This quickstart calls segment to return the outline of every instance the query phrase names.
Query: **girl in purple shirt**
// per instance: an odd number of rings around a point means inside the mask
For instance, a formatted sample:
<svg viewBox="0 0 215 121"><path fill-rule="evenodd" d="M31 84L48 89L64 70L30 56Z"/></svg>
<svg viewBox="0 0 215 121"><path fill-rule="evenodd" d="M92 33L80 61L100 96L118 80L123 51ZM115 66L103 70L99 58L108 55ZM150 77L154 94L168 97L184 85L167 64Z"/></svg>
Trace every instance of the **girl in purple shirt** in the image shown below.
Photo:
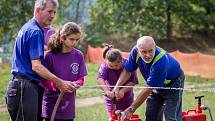
<svg viewBox="0 0 215 121"><path fill-rule="evenodd" d="M115 97L114 92L113 94L112 90L117 82L118 79L124 67L124 64L127 60L123 58L119 50L117 49L112 48L112 46L108 45L106 45L105 49L104 47L103 57L105 60L106 61L102 64L101 65L98 74L98 85L100 85L103 92L104 101L105 101L109 117L111 116L111 111L112 113L113 107L112 102ZM130 105L133 101L134 96L133 89L134 88L128 88L122 87L124 88L120 88L120 98L118 99L116 99L116 110L121 110L123 111L130 106ZM131 76L125 85L128 86L133 86L138 83L138 80L135 72L131 74Z"/></svg>
<svg viewBox="0 0 215 121"><path fill-rule="evenodd" d="M76 45L81 38L82 36L82 31L80 27L80 26L75 23L71 22L69 22L64 25L62 29L55 33L49 40L48 45L48 49L51 51L47 53L47 54L45 58L45 65L52 73L65 80L70 80L74 87L74 91L71 93L64 93L63 97L60 103L57 111L55 117L55 121L73 121L75 117L75 105L76 89L83 85L84 80L84 76L86 76L87 72L83 54L81 51L75 48ZM42 115L45 119L46 121L50 121L51 115L55 104L60 92L57 90L55 85L49 81L44 81L43 83L46 87L45 91L44 92L42 104Z"/></svg>

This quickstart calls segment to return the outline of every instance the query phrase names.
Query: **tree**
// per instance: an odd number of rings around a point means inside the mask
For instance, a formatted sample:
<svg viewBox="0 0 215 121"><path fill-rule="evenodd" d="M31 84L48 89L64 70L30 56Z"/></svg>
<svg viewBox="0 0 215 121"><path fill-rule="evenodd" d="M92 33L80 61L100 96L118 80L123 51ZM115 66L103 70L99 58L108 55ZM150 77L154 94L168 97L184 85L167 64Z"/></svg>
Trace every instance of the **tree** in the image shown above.
<svg viewBox="0 0 215 121"><path fill-rule="evenodd" d="M197 32L205 32L206 34L210 34L214 33L215 25L215 0L183 0L179 1L175 0L132 0L134 1L126 0L100 0L91 8L90 15L91 19L95 30L106 34L114 33L116 32L129 33L133 31L137 31L141 35L151 35L157 38L166 38L171 39L172 36L184 35L184 33L191 34Z"/></svg>
<svg viewBox="0 0 215 121"><path fill-rule="evenodd" d="M140 35L143 34L150 34L156 36L163 37L161 36L166 36L171 33L171 1L151 0L144 1L140 0L128 1L130 0L120 0L116 1L112 0L107 1L105 0L101 0L96 3L96 4L91 10L91 11L90 15L93 22L96 26L97 28L101 28L101 30L109 33L110 32L127 32L138 31ZM167 32L168 34L166 35ZM168 28L168 32L167 31Z"/></svg>
<svg viewBox="0 0 215 121"><path fill-rule="evenodd" d="M1 18L0 19L0 43L6 43L10 41L11 41L13 35L19 30L21 25L27 21L33 14L32 14L34 2L31 0L1 0L0 3L0 10L1 8L0 14ZM6 37L7 36L9 37Z"/></svg>

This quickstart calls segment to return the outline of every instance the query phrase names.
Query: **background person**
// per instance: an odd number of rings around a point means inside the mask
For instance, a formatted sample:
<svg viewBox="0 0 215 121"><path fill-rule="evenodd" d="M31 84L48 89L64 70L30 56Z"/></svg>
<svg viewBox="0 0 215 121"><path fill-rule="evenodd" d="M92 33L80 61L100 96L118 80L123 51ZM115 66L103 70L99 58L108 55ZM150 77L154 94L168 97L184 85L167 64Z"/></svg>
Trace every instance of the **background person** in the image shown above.
<svg viewBox="0 0 215 121"><path fill-rule="evenodd" d="M98 85L101 85L101 89L103 90L103 94L104 100L106 104L109 116L110 118L111 116L111 112L113 109L112 102L113 98L115 98L114 92L112 90L114 87L124 67L124 65L127 60L123 58L119 50L117 49L111 48L113 47L109 45L105 45L107 46L104 49L103 56L105 60L106 61L102 64L101 65L98 74ZM116 108L117 110L121 110L123 111L132 104L134 96L133 89L134 88L126 88L122 87L124 88L120 88L119 93L119 97L116 98ZM133 72L130 78L125 81L127 82L123 85L129 86L133 86L138 83L138 80L135 72Z"/></svg>

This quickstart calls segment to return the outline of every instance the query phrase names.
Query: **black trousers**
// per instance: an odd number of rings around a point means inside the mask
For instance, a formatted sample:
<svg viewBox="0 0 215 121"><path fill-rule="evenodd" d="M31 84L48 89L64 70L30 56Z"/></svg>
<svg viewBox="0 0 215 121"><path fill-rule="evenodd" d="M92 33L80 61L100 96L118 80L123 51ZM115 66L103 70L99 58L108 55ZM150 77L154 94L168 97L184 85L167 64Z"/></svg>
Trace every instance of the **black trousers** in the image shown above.
<svg viewBox="0 0 215 121"><path fill-rule="evenodd" d="M39 86L37 83L33 83L32 81L22 77L18 76L16 77L15 75L9 82L9 84L6 93L6 102L9 114L12 121L37 121L38 111L38 96Z"/></svg>
<svg viewBox="0 0 215 121"><path fill-rule="evenodd" d="M39 86L38 95L38 112L37 121L43 121L44 118L41 116L42 112L42 101L43 97L44 89L43 87Z"/></svg>

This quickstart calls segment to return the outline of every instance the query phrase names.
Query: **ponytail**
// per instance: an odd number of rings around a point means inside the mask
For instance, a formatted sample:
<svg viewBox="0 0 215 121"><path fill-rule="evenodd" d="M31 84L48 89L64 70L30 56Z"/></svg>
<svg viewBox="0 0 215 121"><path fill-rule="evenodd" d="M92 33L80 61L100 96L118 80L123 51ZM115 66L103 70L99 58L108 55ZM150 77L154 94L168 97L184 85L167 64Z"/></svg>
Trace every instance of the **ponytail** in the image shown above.
<svg viewBox="0 0 215 121"><path fill-rule="evenodd" d="M121 50L115 49L114 50L113 45L104 44L105 48L104 46L103 57L105 59L106 59L111 62L121 62L122 60L122 55L120 51Z"/></svg>
<svg viewBox="0 0 215 121"><path fill-rule="evenodd" d="M106 43L103 44L104 48L103 53L103 57L105 60L107 52L112 48L113 48L113 45L110 45Z"/></svg>

